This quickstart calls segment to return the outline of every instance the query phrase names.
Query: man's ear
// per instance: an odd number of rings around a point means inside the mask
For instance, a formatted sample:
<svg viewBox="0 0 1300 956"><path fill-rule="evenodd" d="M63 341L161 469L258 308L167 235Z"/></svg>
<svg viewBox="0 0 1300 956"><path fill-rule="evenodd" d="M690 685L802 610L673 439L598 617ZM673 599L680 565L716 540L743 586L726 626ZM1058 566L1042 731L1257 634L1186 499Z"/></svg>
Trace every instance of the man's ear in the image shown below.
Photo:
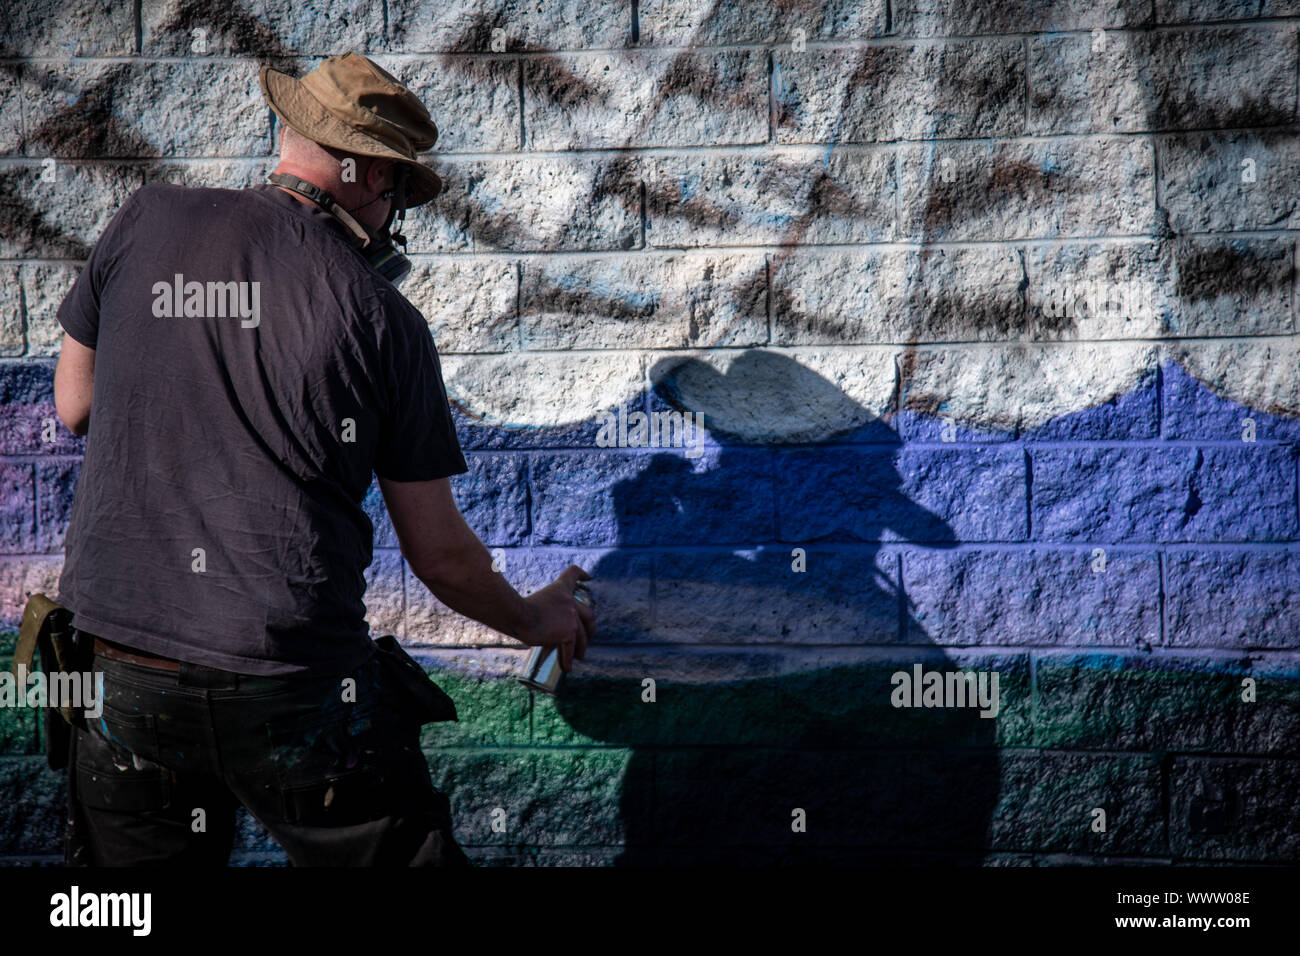
<svg viewBox="0 0 1300 956"><path fill-rule="evenodd" d="M366 173L366 186L368 191L378 193L383 191L390 187L392 180L394 161L387 159L380 158L372 160Z"/></svg>

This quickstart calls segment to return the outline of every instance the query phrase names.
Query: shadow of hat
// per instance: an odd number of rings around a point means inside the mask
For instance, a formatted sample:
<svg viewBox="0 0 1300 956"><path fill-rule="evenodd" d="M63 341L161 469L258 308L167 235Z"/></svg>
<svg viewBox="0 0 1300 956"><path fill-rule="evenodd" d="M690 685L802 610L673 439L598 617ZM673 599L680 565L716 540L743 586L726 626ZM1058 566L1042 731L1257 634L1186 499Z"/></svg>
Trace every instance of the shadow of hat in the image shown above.
<svg viewBox="0 0 1300 956"><path fill-rule="evenodd" d="M300 79L263 65L259 75L263 93L274 112L288 126L316 143L360 155L386 158L406 165L411 173L407 188L406 205L413 208L434 198L442 189L441 177L417 159L415 154L432 148L439 133L423 103L391 75L365 57L353 52L327 59Z"/></svg>
<svg viewBox="0 0 1300 956"><path fill-rule="evenodd" d="M878 416L846 393L841 386L779 351L756 348L722 356L710 355L707 362L693 355L669 355L652 364L648 375L656 393L672 407L702 414L711 435L743 443L818 443L856 432L859 441L897 442L897 435L879 420ZM719 360L728 364L724 371L714 366Z"/></svg>

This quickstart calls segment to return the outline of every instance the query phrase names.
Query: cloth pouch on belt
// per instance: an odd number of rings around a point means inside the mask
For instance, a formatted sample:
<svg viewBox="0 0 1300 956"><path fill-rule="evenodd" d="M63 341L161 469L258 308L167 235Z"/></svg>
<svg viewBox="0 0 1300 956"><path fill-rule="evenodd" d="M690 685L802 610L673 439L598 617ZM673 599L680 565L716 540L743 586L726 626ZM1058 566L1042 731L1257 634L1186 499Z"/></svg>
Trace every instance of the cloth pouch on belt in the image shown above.
<svg viewBox="0 0 1300 956"><path fill-rule="evenodd" d="M60 673L79 673L90 669L93 658L89 640L72 627L72 612L40 593L30 595L24 610L12 666L16 678L20 664L31 673L38 658L39 668L51 681ZM57 705L44 707L44 724L48 764L52 770L59 770L66 766L68 745L72 728L84 726L83 708L64 700Z"/></svg>
<svg viewBox="0 0 1300 956"><path fill-rule="evenodd" d="M428 677L424 670L405 650L392 634L373 639L377 649L376 655L398 692L399 709L412 720L421 725L431 722L446 721L458 721L455 705L451 698Z"/></svg>

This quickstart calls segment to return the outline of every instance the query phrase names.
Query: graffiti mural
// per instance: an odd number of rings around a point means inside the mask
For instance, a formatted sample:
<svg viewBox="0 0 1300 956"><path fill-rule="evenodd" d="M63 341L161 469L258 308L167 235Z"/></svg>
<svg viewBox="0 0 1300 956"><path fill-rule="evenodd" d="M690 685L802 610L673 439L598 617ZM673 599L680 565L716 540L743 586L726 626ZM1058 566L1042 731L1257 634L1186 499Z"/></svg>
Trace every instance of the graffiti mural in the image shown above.
<svg viewBox="0 0 1300 956"><path fill-rule="evenodd" d="M1042 863L1060 860L1294 862L1300 832L1260 807L1293 805L1297 793L1300 363L1295 311L1300 194L1296 13L1198 3L934 3L927 0L693 0L526 4L503 0L318 4L144 0L137 14L73 0L26 0L0 33L0 255L6 289L0 327L0 450L4 480L3 612L11 629L27 592L52 589L83 442L65 433L43 442L59 339L53 312L110 216L139 185L157 180L238 188L260 182L273 166L277 130L256 83L261 63L298 73L350 48L366 53L423 97L442 133L433 157L448 190L408 222L413 273L403 290L430 321L471 468L454 486L463 510L518 588L539 587L572 560L594 571L602 639L551 700L516 685L517 645L440 607L406 568L374 487L367 504L377 530L367 603L375 633L397 633L462 705L462 725L424 731L433 778L451 793L461 841L480 863ZM997 673L998 712L910 700L913 674ZM0 721L0 752L29 756L0 787L19 795L57 784L38 773L39 729L22 715ZM4 809L0 844L11 857L57 853L57 820ZM242 861L278 860L276 848L249 823Z"/></svg>

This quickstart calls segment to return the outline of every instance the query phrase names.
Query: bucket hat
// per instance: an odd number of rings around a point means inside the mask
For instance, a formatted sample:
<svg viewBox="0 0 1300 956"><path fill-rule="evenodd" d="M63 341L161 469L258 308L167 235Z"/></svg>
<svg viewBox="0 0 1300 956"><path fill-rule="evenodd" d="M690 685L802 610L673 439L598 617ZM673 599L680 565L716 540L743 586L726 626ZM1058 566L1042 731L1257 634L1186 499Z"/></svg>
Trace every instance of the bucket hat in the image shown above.
<svg viewBox="0 0 1300 956"><path fill-rule="evenodd" d="M258 74L263 94L274 112L285 124L314 142L359 155L387 158L410 167L406 199L407 207L419 206L435 197L442 189L442 180L431 168L417 160L417 154L433 147L439 133L424 104L393 76L362 55L352 52L328 59L299 79L265 65Z"/></svg>

